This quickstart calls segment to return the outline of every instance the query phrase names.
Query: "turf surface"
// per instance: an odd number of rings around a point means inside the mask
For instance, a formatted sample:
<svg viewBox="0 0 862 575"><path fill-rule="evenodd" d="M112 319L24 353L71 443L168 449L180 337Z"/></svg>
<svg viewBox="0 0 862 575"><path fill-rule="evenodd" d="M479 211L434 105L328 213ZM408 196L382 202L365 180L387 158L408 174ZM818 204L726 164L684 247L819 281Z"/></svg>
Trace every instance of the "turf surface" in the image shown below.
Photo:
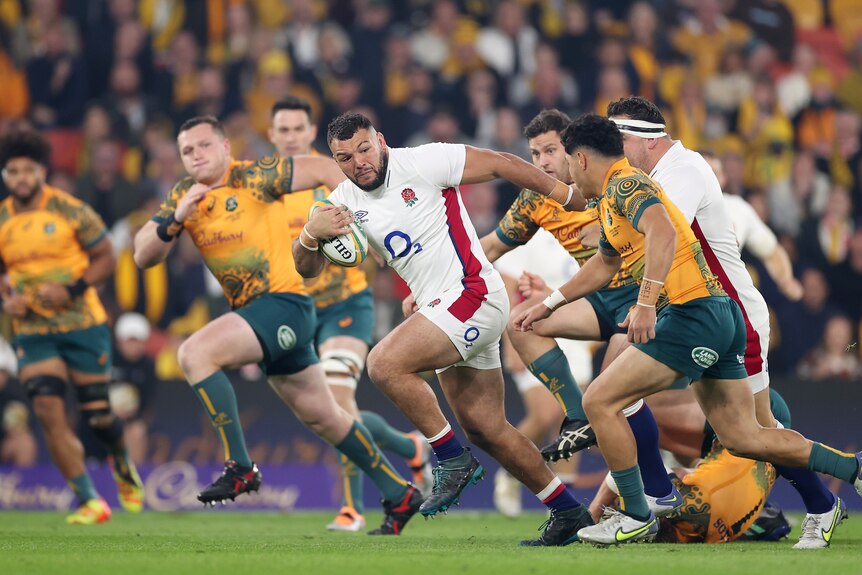
<svg viewBox="0 0 862 575"><path fill-rule="evenodd" d="M602 573L682 573L695 575L772 574L862 573L862 521L851 519L839 527L830 550L796 551L791 548L799 532L797 514L790 542L719 545L636 545L599 550L579 543L565 548L518 548L519 539L535 536L544 516L533 512L513 521L496 514L457 511L436 520L413 519L401 537L372 537L362 534L326 532L324 526L332 517L332 513L236 513L218 509L205 512L171 513L146 512L135 517L118 511L104 526L65 526L62 513L0 511L0 572L4 575L150 574L205 573L260 575L269 573L358 575L362 574L451 575L466 573L519 573L592 575ZM380 521L380 513L368 513L370 528Z"/></svg>

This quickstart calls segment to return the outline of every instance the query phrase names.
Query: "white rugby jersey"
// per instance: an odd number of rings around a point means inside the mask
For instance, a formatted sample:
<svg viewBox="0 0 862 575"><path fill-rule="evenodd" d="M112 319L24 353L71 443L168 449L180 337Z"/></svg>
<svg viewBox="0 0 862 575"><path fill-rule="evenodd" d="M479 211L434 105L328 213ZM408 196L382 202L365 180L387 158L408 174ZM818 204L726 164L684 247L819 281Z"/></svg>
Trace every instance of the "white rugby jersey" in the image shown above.
<svg viewBox="0 0 862 575"><path fill-rule="evenodd" d="M765 224L752 206L742 197L731 194L724 194L724 199L728 206L740 249L744 248L760 259L765 258L772 254L777 245L777 238L769 227Z"/></svg>
<svg viewBox="0 0 862 575"><path fill-rule="evenodd" d="M434 143L411 148L389 148L389 163L384 184L375 191L365 192L348 179L341 183L328 198L332 203L345 205L352 210L362 225L371 244L406 282L421 308L446 290L463 289L463 295L448 310L462 322L472 316L486 294L504 288L502 279L487 259L461 199L458 187L464 172L466 150L465 145Z"/></svg>
<svg viewBox="0 0 862 575"><path fill-rule="evenodd" d="M650 174L661 186L668 196L684 214L701 244L705 258L713 273L719 278L724 289L739 305L745 319L748 338L748 348L760 347L759 339L752 333L768 329L769 323L768 310L764 299L756 288L740 256L740 252L729 207L725 201L717 178L706 160L699 153L686 149L678 140L662 157ZM761 349L746 349L746 367L750 373L757 373L749 362L759 360Z"/></svg>

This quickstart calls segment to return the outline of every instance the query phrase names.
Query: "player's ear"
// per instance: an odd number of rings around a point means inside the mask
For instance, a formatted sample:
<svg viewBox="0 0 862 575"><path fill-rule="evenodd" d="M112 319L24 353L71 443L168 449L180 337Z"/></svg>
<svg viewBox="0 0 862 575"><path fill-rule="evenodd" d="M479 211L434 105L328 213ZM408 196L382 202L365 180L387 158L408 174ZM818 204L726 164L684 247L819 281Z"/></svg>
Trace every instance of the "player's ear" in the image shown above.
<svg viewBox="0 0 862 575"><path fill-rule="evenodd" d="M377 133L377 137L379 145L380 145L381 149L386 148L386 142L384 137L383 134L378 131Z"/></svg>

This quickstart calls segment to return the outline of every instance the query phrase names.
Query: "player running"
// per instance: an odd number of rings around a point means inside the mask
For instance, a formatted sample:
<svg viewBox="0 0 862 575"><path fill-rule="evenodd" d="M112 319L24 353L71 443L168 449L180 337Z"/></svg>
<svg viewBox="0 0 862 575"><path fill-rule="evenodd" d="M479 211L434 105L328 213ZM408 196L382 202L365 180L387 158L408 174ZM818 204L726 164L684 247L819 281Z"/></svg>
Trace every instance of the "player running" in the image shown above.
<svg viewBox="0 0 862 575"><path fill-rule="evenodd" d="M373 337L373 297L364 269L327 265L319 277L305 280L305 288L314 301L317 318L314 342L331 391L340 407L364 423L378 444L406 459L413 472L414 483L424 492L430 490L432 480L429 461L430 447L419 433L405 434L392 427L378 413L359 411L355 398L356 390ZM315 154L312 145L317 136L317 126L311 122L311 105L302 98L291 96L275 104L272 109L269 137L280 157ZM339 513L327 527L331 530L358 531L364 528L363 505L363 474L345 455L339 457L344 485L344 501ZM285 195L282 200L292 237L298 237L307 221L307 214L315 201L324 199L330 192L329 188L322 186Z"/></svg>
<svg viewBox="0 0 862 575"><path fill-rule="evenodd" d="M849 482L862 494L862 478L859 471L862 454L847 454L808 440L792 430L760 427L754 415L754 398L746 384L744 320L738 306L727 296L717 278L710 271L700 245L679 209L666 199L662 188L642 172L630 166L624 155L622 134L613 122L595 115L585 115L571 124L562 135L574 179L584 197L598 198L602 232L599 251L571 281L517 319L515 325L525 330L566 302L576 300L604 285L619 268L624 257L641 287L637 302L624 323L634 344L625 351L594 381L584 396L584 405L611 473L620 491L621 510L602 523L579 530L579 539L604 545L654 538L659 526L644 497L634 442L628 426L620 419L622 409L634 401L661 390L683 375L693 379L692 389L722 444L734 455L823 472Z"/></svg>
<svg viewBox="0 0 862 575"><path fill-rule="evenodd" d="M209 323L180 345L177 358L188 380L211 419L225 450L225 473L197 496L206 505L259 489L262 475L248 454L234 391L224 369L259 361L270 385L304 424L357 464L375 483L383 495L385 515L383 525L371 534L398 534L423 501L420 491L401 477L377 447L366 428L336 404L314 349L314 306L294 268L289 239L283 233L285 214L280 198L294 190L312 188L321 181L332 188L344 178L331 159L312 156L262 159L255 163L234 161L230 155L230 144L218 119L206 115L188 120L179 129L178 146L188 176L176 184L152 221L147 223L135 237L135 263L144 268L163 262L183 230L188 230L207 266L219 281L233 310Z"/></svg>
<svg viewBox="0 0 862 575"><path fill-rule="evenodd" d="M111 338L105 311L95 289L111 275L114 263L111 243L102 220L91 207L71 195L45 184L51 146L36 131L13 132L0 139L0 163L3 180L11 195L0 204L0 260L11 285L3 285L3 311L13 318L14 346L17 354L20 380L26 388L43 431L50 455L81 504L65 521L71 524L98 524L111 518L111 509L96 490L85 467L83 446L68 423L64 400L68 381L72 382L78 401L81 416L110 454L120 503L128 512L139 513L143 505L143 488L123 441L123 422L111 412L108 395L111 360Z"/></svg>
<svg viewBox="0 0 862 575"><path fill-rule="evenodd" d="M766 303L754 284L740 256L739 238L732 223L738 222L738 231L747 239L756 225L746 213L756 216L747 204L730 209L713 170L700 154L686 149L680 141L674 141L664 132L665 122L660 110L651 102L639 97L628 97L608 105L608 117L617 124L623 134L624 152L633 166L649 174L662 188L673 203L679 208L699 240L710 269L719 279L723 288L738 305L743 316L746 333L746 343L744 363L754 398L758 422L765 427L776 427L770 408L767 355L769 346L769 315ZM821 531L820 525L830 525L847 514L844 502L832 494L813 471L778 465L776 470L795 487L804 501L807 512L801 537L795 549L827 548L833 531ZM776 268L784 290L792 297L801 298L801 287L795 279L783 250L778 251L774 237L768 229L756 238L772 254L777 254L777 260L769 267Z"/></svg>
<svg viewBox="0 0 862 575"><path fill-rule="evenodd" d="M512 155L462 145L430 144L413 148L391 149L365 116L348 112L331 121L326 137L337 163L349 179L338 186L328 199L338 206L317 210L294 246L297 268L304 277L319 275L325 262L317 242L347 232L345 225L358 216L371 244L407 283L421 308L373 348L368 359L369 376L428 439L438 460L432 492L419 511L430 517L457 503L463 489L484 477L484 467L460 442L441 411L434 392L417 373L436 369L441 387L467 436L517 477L552 511L542 536L523 545L564 545L575 541L577 528L593 523L589 515L543 461L535 445L506 421L503 406L503 382L498 344L508 316L508 299L501 278L486 259L460 197L458 186L503 177L520 186L554 197L563 207L576 199L572 188Z"/></svg>

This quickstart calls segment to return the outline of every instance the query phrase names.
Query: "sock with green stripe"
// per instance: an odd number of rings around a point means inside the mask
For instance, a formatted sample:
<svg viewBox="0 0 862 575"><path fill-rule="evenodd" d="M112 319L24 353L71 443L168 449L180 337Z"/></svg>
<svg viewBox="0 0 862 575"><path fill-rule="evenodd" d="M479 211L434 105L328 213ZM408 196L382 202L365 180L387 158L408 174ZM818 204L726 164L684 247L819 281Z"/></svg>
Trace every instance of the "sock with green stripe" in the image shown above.
<svg viewBox="0 0 862 575"><path fill-rule="evenodd" d="M385 500L395 502L400 501L406 495L408 488L408 483L395 469L376 444L368 429L361 422L355 421L343 440L334 447L346 456L364 472L375 484Z"/></svg>
<svg viewBox="0 0 862 575"><path fill-rule="evenodd" d="M208 377L192 386L192 387L211 419L214 427L223 444L225 455L225 460L233 460L242 467L250 468L253 464L248 453L244 436L241 426L235 392L225 372L217 371Z"/></svg>
<svg viewBox="0 0 862 575"><path fill-rule="evenodd" d="M363 473L345 454L341 453L338 458L340 465L342 474L344 494L342 506L351 507L362 515L364 509L363 498Z"/></svg>
<svg viewBox="0 0 862 575"><path fill-rule="evenodd" d="M97 499L100 497L94 486L91 478L86 471L83 474L67 480L67 483L81 504L92 499Z"/></svg>
<svg viewBox="0 0 862 575"><path fill-rule="evenodd" d="M368 411L361 411L360 414L362 422L371 434L374 440L381 449L385 449L391 451L405 459L413 459L416 455L416 444L410 436L392 427L383 417L376 413Z"/></svg>
<svg viewBox="0 0 862 575"><path fill-rule="evenodd" d="M842 452L818 442L814 442L810 454L808 464L808 469L814 471L825 473L853 484L859 471L859 462L854 454Z"/></svg>
<svg viewBox="0 0 862 575"><path fill-rule="evenodd" d="M646 499L644 493L644 488L639 467L636 465L628 469L617 471L611 471L611 475L617 486L620 498L620 510L624 513L640 521L645 521L649 518L651 513Z"/></svg>
<svg viewBox="0 0 862 575"><path fill-rule="evenodd" d="M535 375L551 392L563 408L567 418L571 419L588 420L582 406L582 394L571 372L567 358L559 347L559 345L539 357L528 366L529 371Z"/></svg>

